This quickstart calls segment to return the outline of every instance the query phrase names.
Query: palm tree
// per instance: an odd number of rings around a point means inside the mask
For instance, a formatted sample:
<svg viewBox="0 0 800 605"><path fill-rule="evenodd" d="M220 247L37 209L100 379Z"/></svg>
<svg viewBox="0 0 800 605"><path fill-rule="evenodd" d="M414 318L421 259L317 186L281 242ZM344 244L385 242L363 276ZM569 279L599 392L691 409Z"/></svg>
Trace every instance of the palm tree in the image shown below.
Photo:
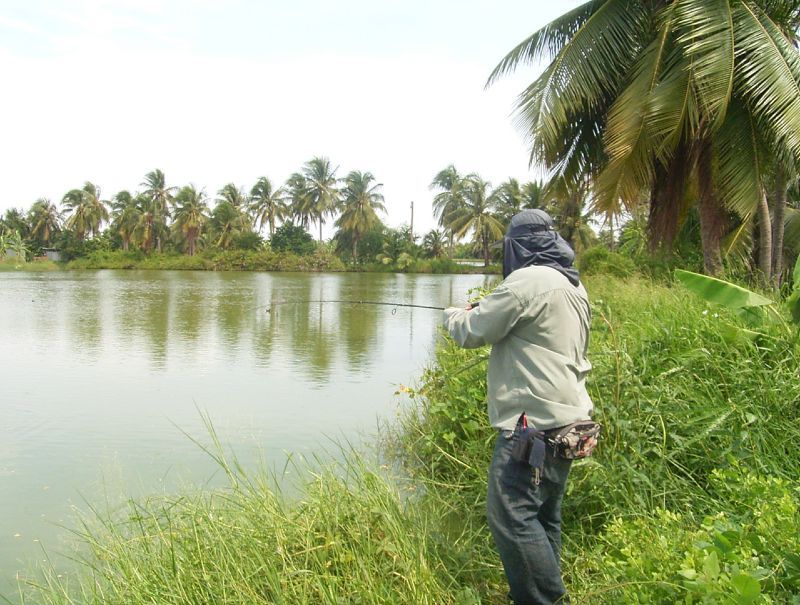
<svg viewBox="0 0 800 605"><path fill-rule="evenodd" d="M503 236L504 229L502 223L493 213L491 196L488 192L491 185L474 173L464 178L460 188L464 203L463 208L455 211L450 215L449 226L458 238L464 237L468 232L472 232L476 244L480 246L483 253L485 267L490 264L490 245Z"/></svg>
<svg viewBox="0 0 800 605"><path fill-rule="evenodd" d="M451 256L454 248L454 232L450 225L450 217L463 208L465 203L462 192L463 178L452 164L435 175L429 187L432 190L437 190L441 191L434 196L432 205L434 214L438 219L439 225L443 227L448 235Z"/></svg>
<svg viewBox="0 0 800 605"><path fill-rule="evenodd" d="M31 226L31 237L38 239L45 246L50 243L53 236L61 230L62 216L56 205L45 198L39 198L33 204L29 213L29 222Z"/></svg>
<svg viewBox="0 0 800 605"><path fill-rule="evenodd" d="M427 256L431 258L439 258L444 254L445 250L446 239L444 234L442 231L434 229L428 232L423 239L422 246Z"/></svg>
<svg viewBox="0 0 800 605"><path fill-rule="evenodd" d="M510 178L495 189L492 194L493 202L499 219L507 225L513 216L523 209L532 209L541 208L543 186L538 182L534 181L521 186L517 179Z"/></svg>
<svg viewBox="0 0 800 605"><path fill-rule="evenodd" d="M409 237L409 230L401 228L402 229L390 229L386 232L382 246L382 252L377 255L377 260L385 265L393 265L403 271L409 267L414 261L414 257L412 254L414 244Z"/></svg>
<svg viewBox="0 0 800 605"><path fill-rule="evenodd" d="M250 199L250 209L260 230L262 230L265 223L269 224L269 234L271 238L274 234L276 221L284 219L288 212L284 199L285 192L282 188L274 189L270 181L267 177L260 177L251 190Z"/></svg>
<svg viewBox="0 0 800 605"><path fill-rule="evenodd" d="M590 225L590 214L586 211L591 193L591 181L587 178L577 182L572 182L562 178L554 180L545 190L546 194L552 196L551 200L546 206L546 211L551 215L560 234L570 245L577 254L591 246L597 238Z"/></svg>
<svg viewBox="0 0 800 605"><path fill-rule="evenodd" d="M235 237L249 228L249 220L240 208L235 207L228 201L224 199L220 199L212 211L209 223L211 228L214 245L224 250L228 249L232 244Z"/></svg>
<svg viewBox="0 0 800 605"><path fill-rule="evenodd" d="M227 202L235 208L245 210L248 203L248 198L243 188L239 188L233 183L228 183L221 188L218 193L220 199L218 200Z"/></svg>
<svg viewBox="0 0 800 605"><path fill-rule="evenodd" d="M123 250L128 252L134 234L142 219L142 211L136 198L133 197L130 192L126 190L122 190L111 199L112 217L111 229L121 237Z"/></svg>
<svg viewBox="0 0 800 605"><path fill-rule="evenodd" d="M295 172L291 175L287 181L286 185L290 202L290 207L289 212L292 217L297 220L299 224L304 230L308 230L314 212L313 203L309 194L305 177L300 173Z"/></svg>
<svg viewBox="0 0 800 605"><path fill-rule="evenodd" d="M205 193L197 190L193 184L180 188L174 199L175 204L173 229L182 234L186 241L188 256L194 256L196 249L196 244L203 227L208 220L208 207Z"/></svg>
<svg viewBox="0 0 800 605"><path fill-rule="evenodd" d="M314 157L304 165L302 172L305 182L305 191L312 211L311 216L319 225L319 241L322 242L322 229L326 216L331 216L335 214L340 197L340 193L336 187L337 181L335 174L337 169L331 167L329 159L325 157Z"/></svg>
<svg viewBox="0 0 800 605"><path fill-rule="evenodd" d="M594 208L606 215L632 209L645 198L650 198L650 236L655 243L672 241L690 200L689 191L697 191L706 272L717 274L721 269L720 243L729 209L746 219L755 214L761 199L766 156L800 158L800 64L794 44L800 14L796 3L737 0L710 3L706 0L605 0L586 3L553 21L513 49L492 72L489 83L521 64L543 59L550 62L544 71L518 98L518 118L528 132L532 162L542 163L556 176L575 183L588 173L596 182Z"/></svg>
<svg viewBox="0 0 800 605"><path fill-rule="evenodd" d="M108 201L100 199L100 188L92 183L87 181L82 189L73 189L66 193L62 202L70 214L65 223L66 227L74 231L77 237L81 242L87 234L98 235L102 221L108 221L109 215L106 205Z"/></svg>
<svg viewBox="0 0 800 605"><path fill-rule="evenodd" d="M335 223L339 230L347 235L352 242L352 256L354 264L358 258L357 253L358 244L364 234L379 225L380 221L376 211L386 212L383 195L378 192L383 184L373 184L374 178L370 172L351 171L344 179L344 188L341 193L343 198L342 203L342 212Z"/></svg>
<svg viewBox="0 0 800 605"><path fill-rule="evenodd" d="M143 194L149 201L148 218L150 222L149 228L155 235L155 243L157 251L161 253L163 243L162 238L168 233L167 222L169 215L169 206L172 201L172 196L177 187L167 187L164 173L159 168L146 174L141 186L145 187Z"/></svg>
<svg viewBox="0 0 800 605"><path fill-rule="evenodd" d="M23 210L15 208L9 208L0 220L0 226L9 231L15 231L19 232L20 236L24 238L30 234L30 225Z"/></svg>

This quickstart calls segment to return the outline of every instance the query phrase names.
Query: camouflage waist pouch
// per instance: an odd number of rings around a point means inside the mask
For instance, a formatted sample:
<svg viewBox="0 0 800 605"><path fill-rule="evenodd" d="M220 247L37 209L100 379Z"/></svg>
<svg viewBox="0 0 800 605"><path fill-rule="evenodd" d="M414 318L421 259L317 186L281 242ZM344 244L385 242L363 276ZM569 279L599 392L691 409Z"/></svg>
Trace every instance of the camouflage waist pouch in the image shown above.
<svg viewBox="0 0 800 605"><path fill-rule="evenodd" d="M556 456L565 459L578 459L590 456L597 444L602 425L590 420L583 420L547 432L547 442L553 447L553 451Z"/></svg>

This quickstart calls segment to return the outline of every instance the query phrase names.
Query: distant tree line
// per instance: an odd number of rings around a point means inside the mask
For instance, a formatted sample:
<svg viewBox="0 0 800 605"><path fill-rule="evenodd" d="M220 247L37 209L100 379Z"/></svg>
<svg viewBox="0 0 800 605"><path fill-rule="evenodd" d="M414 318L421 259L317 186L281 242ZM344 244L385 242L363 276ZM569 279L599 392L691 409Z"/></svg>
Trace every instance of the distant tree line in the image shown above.
<svg viewBox="0 0 800 605"><path fill-rule="evenodd" d="M92 181L65 193L59 204L41 197L27 210L11 208L0 219L0 252L11 250L19 259L39 255L44 248L58 248L67 259L81 257L98 250L136 251L146 254L169 252L193 256L202 251L255 250L266 248L308 255L322 244L322 228L330 220L336 229L329 247L346 262L353 264L381 263L402 269L418 258L468 257L481 258L487 266L493 259L491 244L500 239L511 216L522 208L544 208L542 183L534 182L522 184L511 178L494 189L477 174L461 175L452 165L439 172L432 181L434 211L441 227L418 237L407 227L389 229L380 217L386 212L382 186L371 173L354 170L339 178L328 157L314 157L279 187L264 175L248 189L229 182L212 197L192 183L180 187L168 185L164 172L157 169L145 175L138 192L120 191L107 198ZM569 216L550 205L572 243L585 246L593 235L579 211ZM318 232L317 243L311 235L312 228Z"/></svg>

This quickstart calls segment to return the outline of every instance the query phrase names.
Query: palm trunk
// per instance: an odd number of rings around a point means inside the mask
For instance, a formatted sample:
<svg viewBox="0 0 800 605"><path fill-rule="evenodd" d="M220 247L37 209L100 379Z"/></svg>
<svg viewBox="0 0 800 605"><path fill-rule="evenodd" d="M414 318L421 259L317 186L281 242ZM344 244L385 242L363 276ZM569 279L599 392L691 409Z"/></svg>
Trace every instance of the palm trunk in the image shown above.
<svg viewBox="0 0 800 605"><path fill-rule="evenodd" d="M701 145L698 158L699 194L699 211L704 264L704 269L707 274L713 276L719 275L722 271L721 241L725 223L725 216L717 198L713 176L713 149L710 141L706 140Z"/></svg>
<svg viewBox="0 0 800 605"><path fill-rule="evenodd" d="M781 284L783 269L783 257L785 218L785 211L787 200L787 185L785 172L779 166L776 176L772 226L772 261L771 272L772 284L774 288L779 289Z"/></svg>
<svg viewBox="0 0 800 605"><path fill-rule="evenodd" d="M357 260L357 250L358 238L354 237L353 242L353 264L356 264Z"/></svg>
<svg viewBox="0 0 800 605"><path fill-rule="evenodd" d="M759 258L758 262L759 270L759 281L761 285L766 287L770 284L771 278L770 272L772 265L772 231L769 210L765 193L761 198L758 208L759 230Z"/></svg>

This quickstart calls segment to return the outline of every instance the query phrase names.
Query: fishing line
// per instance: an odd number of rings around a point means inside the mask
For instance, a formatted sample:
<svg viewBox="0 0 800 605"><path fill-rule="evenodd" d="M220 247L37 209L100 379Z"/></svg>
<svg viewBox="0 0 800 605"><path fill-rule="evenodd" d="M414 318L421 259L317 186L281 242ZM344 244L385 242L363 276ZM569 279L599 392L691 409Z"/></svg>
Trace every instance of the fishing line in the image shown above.
<svg viewBox="0 0 800 605"><path fill-rule="evenodd" d="M428 309L433 310L444 310L444 307L405 303L378 301L358 300L328 299L320 300L277 301L269 305L254 307L250 310L265 309L265 313L271 313L273 307L288 304L326 304L330 303L335 304L344 304L365 305L386 306L393 307L392 311L392 315L396 314L396 310L400 307Z"/></svg>

